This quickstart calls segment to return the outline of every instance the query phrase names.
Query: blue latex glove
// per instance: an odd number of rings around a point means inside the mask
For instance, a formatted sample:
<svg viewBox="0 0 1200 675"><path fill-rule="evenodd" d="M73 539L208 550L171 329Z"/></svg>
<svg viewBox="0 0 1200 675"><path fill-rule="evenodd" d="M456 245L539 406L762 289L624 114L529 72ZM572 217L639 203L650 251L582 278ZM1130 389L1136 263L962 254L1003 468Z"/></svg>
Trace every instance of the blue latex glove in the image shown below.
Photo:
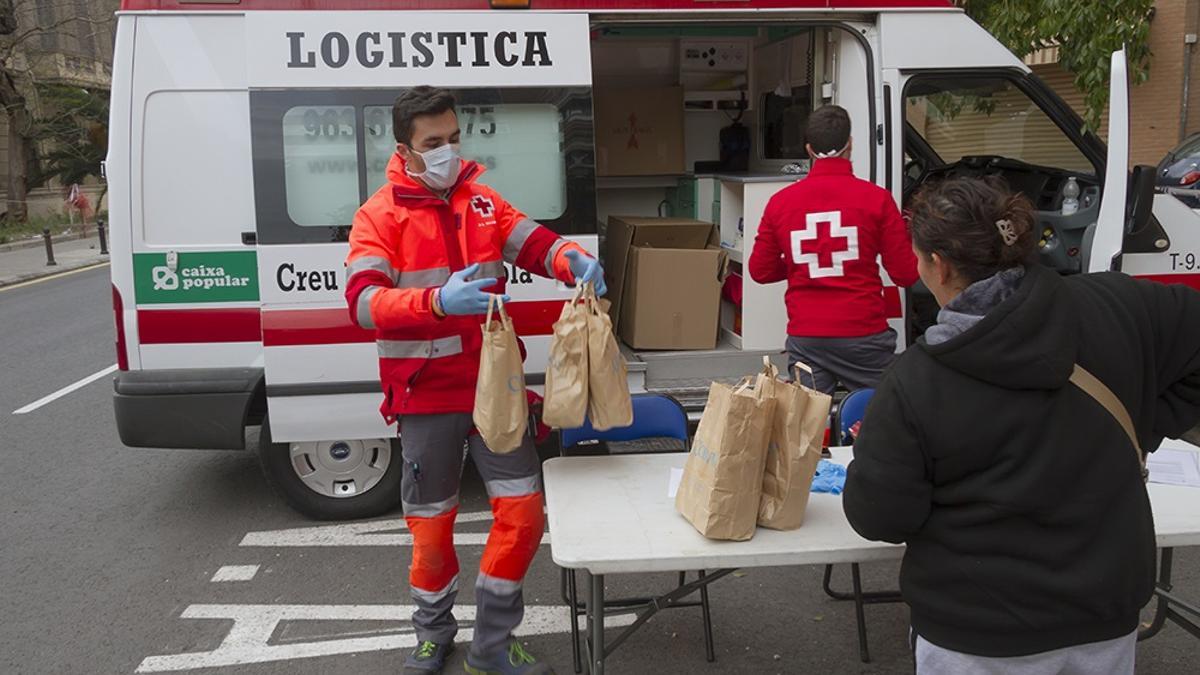
<svg viewBox="0 0 1200 675"><path fill-rule="evenodd" d="M843 491L846 479L846 467L823 459L819 461L812 483L811 492L828 493L838 495Z"/></svg>
<svg viewBox="0 0 1200 675"><path fill-rule="evenodd" d="M481 290L497 283L497 278L483 278L472 280L467 279L479 271L479 264L474 264L452 274L445 285L441 287L438 298L442 311L448 315L475 315L487 313L490 294ZM506 294L502 299L506 302L510 299Z"/></svg>
<svg viewBox="0 0 1200 675"><path fill-rule="evenodd" d="M590 282L594 283L597 296L604 296L607 291L603 269L597 259L589 256L583 255L578 250L569 250L565 254L569 261L571 271L575 278L575 284L580 284Z"/></svg>

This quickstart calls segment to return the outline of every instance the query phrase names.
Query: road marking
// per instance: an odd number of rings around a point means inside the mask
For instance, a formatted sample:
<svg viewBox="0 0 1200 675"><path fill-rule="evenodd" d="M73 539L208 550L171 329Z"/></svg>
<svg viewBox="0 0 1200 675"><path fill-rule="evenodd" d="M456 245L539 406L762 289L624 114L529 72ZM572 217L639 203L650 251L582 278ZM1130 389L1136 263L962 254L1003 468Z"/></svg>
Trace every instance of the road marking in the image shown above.
<svg viewBox="0 0 1200 675"><path fill-rule="evenodd" d="M402 517L375 521L253 532L246 533L239 546L256 547L400 547L413 545L413 536L407 532L407 525ZM486 544L489 532L455 532L454 545L481 546ZM466 523L490 521L492 516L491 512L459 513L456 523ZM543 537L542 544L548 544L550 535L546 533Z"/></svg>
<svg viewBox="0 0 1200 675"><path fill-rule="evenodd" d="M12 414L17 415L25 414L36 410L87 385L116 371L118 366L115 364L78 381L36 401L14 411Z"/></svg>
<svg viewBox="0 0 1200 675"><path fill-rule="evenodd" d="M149 656L142 661L135 672L142 673L168 672L204 668L213 668L339 655L415 648L417 639L411 625L411 616L416 608L411 605L218 605L196 604L186 608L179 618L233 621L223 641L211 651ZM269 644L280 623L285 621L395 621L403 624L388 634L370 637L323 639L297 643ZM565 633L570 629L567 606L526 606L524 620L515 632L516 637ZM629 626L636 619L632 614L606 618L605 627ZM463 622L473 621L476 608L464 605L455 609L456 617ZM471 641L474 629L466 627L458 633L456 641L463 643ZM352 634L361 635L361 629L356 629Z"/></svg>
<svg viewBox="0 0 1200 675"><path fill-rule="evenodd" d="M85 267L34 279L6 286L0 287L0 292L12 290L73 275L84 272L90 271L101 267L108 266L110 262L103 262Z"/></svg>
<svg viewBox="0 0 1200 675"><path fill-rule="evenodd" d="M220 567L209 581L213 582L225 582L248 581L253 580L260 568L260 565L228 565Z"/></svg>

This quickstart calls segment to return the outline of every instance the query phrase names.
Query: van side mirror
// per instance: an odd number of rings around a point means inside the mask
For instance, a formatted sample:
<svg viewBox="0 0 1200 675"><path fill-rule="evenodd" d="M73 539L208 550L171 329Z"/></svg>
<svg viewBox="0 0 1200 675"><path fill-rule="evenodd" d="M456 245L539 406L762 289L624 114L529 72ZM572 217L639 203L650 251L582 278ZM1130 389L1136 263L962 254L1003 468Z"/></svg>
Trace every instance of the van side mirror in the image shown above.
<svg viewBox="0 0 1200 675"><path fill-rule="evenodd" d="M1125 228L1126 234L1135 234L1144 231L1151 221L1154 201L1156 180L1156 171L1154 167L1139 165L1133 168L1129 181L1128 198L1126 211Z"/></svg>

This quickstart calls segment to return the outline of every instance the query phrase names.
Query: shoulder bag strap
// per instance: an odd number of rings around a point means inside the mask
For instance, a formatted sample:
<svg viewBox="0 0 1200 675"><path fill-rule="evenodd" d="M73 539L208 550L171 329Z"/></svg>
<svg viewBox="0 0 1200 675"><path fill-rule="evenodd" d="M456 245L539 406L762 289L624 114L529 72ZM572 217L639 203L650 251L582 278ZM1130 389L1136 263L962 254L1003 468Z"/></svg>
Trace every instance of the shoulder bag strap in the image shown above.
<svg viewBox="0 0 1200 675"><path fill-rule="evenodd" d="M1115 394L1101 381L1077 363L1069 381L1087 394L1103 407L1121 426L1134 448L1144 479L1148 476L1145 460L1145 456L1138 440L1133 422L1126 408Z"/></svg>

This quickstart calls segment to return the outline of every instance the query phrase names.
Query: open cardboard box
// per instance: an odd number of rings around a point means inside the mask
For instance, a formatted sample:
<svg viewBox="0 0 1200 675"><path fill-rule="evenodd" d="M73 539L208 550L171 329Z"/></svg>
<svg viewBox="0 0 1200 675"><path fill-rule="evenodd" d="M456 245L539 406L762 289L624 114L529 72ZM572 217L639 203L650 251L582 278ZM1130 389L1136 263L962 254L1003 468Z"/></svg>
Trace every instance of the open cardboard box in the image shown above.
<svg viewBox="0 0 1200 675"><path fill-rule="evenodd" d="M606 257L609 275L608 284L614 328L626 344L636 349L674 350L713 349L717 343L721 286L726 264L726 256L719 246L719 238L713 224L692 219L609 216Z"/></svg>

